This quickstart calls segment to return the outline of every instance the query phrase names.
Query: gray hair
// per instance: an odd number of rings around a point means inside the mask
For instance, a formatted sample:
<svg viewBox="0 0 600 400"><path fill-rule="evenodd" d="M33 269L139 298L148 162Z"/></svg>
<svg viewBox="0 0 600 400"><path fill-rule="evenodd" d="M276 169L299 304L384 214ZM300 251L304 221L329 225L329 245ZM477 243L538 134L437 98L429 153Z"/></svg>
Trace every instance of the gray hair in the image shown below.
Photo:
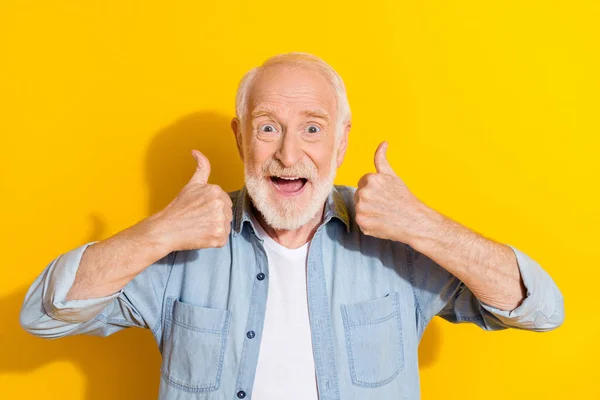
<svg viewBox="0 0 600 400"><path fill-rule="evenodd" d="M242 124L246 116L249 91L256 78L263 69L269 66L281 64L311 67L324 76L333 86L336 92L337 98L337 125L335 128L336 138L340 138L344 124L351 120L351 113L344 82L337 72L328 64L320 58L311 54L302 52L291 52L276 55L269 58L260 66L251 69L241 79L238 86L236 96L236 106L235 108L236 116Z"/></svg>

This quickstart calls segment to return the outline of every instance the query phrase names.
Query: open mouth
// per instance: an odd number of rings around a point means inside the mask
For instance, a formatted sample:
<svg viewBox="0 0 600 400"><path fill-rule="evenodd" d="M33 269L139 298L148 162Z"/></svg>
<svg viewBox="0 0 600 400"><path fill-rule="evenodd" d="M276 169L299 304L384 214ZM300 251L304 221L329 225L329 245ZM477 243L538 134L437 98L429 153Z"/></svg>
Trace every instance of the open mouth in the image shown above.
<svg viewBox="0 0 600 400"><path fill-rule="evenodd" d="M293 196L299 194L304 188L307 182L307 178L297 177L285 177L271 176L270 179L276 189L281 193L288 196Z"/></svg>

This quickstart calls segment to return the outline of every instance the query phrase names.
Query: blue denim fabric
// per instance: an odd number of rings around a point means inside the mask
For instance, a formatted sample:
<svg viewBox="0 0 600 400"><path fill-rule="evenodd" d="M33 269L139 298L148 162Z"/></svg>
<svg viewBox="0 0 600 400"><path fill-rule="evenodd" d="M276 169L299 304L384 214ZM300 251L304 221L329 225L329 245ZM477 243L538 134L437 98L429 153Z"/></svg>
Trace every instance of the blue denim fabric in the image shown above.
<svg viewBox="0 0 600 400"><path fill-rule="evenodd" d="M418 344L428 323L437 315L453 323L470 322L486 330L513 328L535 331L548 331L562 324L564 317L563 296L550 276L531 258L512 245L527 292L527 298L513 311L503 311L480 302L463 283L431 259L405 244L364 235L354 221L353 188L337 185L327 199L323 222L317 230L309 248L307 271L308 306L318 389L321 400L382 399L419 399ZM33 283L26 296L21 313L21 325L34 335L50 338L79 334L106 336L131 326L147 328L152 332L162 355L159 399L251 399L265 313L269 275L266 253L249 217L250 205L246 190L230 193L234 209L231 234L226 247L172 252L143 271L120 291L104 298L64 301L73 281L84 250L91 242L63 254L51 262Z"/></svg>

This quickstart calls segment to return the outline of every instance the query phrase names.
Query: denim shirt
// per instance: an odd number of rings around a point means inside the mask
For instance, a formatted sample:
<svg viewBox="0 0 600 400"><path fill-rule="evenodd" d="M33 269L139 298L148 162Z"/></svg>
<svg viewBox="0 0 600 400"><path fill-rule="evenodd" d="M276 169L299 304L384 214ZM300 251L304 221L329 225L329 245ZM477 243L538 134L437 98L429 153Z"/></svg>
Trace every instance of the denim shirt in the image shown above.
<svg viewBox="0 0 600 400"><path fill-rule="evenodd" d="M548 331L562 324L564 317L563 297L550 276L530 257L512 245L528 295L515 310L504 311L480 302L467 286L431 259L404 243L364 235L354 221L353 188L336 185L326 201L323 220L310 243L307 262L307 297L319 400L386 399L420 399L418 345L428 323L437 315L453 323L470 322L486 330L513 328L535 331ZM251 399L262 333L269 280L269 268L263 242L256 234L250 216L251 206L245 189L230 193L233 203L232 231L225 247L172 252L148 267L118 292L103 298L65 301L85 249L91 242L60 255L47 266L28 290L20 315L22 327L34 335L49 338L80 334L106 336L128 327L144 327L152 332L162 356L159 399L180 400L198 399L227 400L242 398Z"/></svg>

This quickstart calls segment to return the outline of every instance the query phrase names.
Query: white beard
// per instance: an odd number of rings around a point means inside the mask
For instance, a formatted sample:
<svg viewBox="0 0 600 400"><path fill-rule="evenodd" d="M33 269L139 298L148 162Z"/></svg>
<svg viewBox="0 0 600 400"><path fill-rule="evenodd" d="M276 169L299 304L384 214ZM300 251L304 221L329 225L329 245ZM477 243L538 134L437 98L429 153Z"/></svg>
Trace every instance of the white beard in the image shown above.
<svg viewBox="0 0 600 400"><path fill-rule="evenodd" d="M263 216L267 224L275 229L286 230L294 230L299 228L309 222L320 211L333 187L336 173L336 162L337 150L335 150L332 159L329 176L322 182L315 179L308 180L306 185L311 184L313 188L312 199L304 209L302 209L299 198L292 198L282 199L279 205L274 205L269 197L269 193L273 190L272 185L269 178L255 173L249 170L244 164L245 182L248 193L255 207ZM290 171L289 175L296 175L292 172L296 167L292 167L285 170ZM313 163L311 168L316 177L316 167ZM303 192L299 197L305 195Z"/></svg>

